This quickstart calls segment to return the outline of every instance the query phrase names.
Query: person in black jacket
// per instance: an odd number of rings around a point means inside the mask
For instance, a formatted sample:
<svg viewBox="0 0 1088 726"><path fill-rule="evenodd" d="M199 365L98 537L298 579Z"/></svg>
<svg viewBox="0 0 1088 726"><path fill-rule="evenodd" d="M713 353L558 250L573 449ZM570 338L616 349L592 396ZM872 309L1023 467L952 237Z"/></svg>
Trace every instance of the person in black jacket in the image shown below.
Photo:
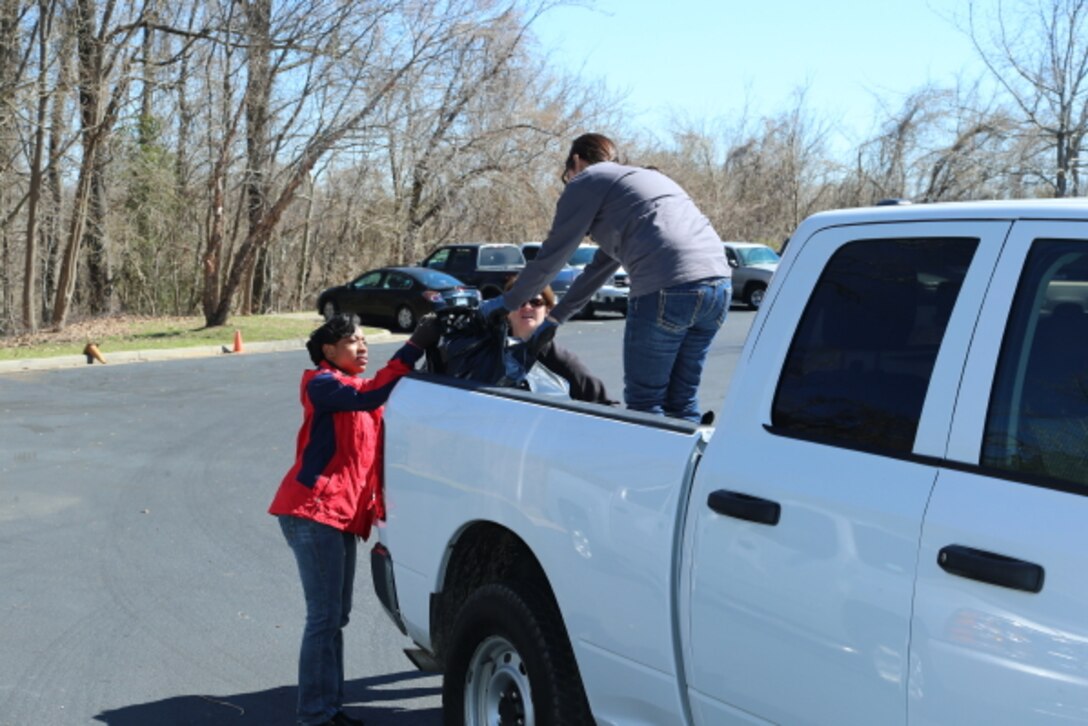
<svg viewBox="0 0 1088 726"><path fill-rule="evenodd" d="M618 401L611 399L608 395L603 381L591 374L588 369L575 354L551 341L542 348L536 361L567 381L570 387L570 397L575 400L618 406ZM556 296L549 285L538 294L507 315L511 336L527 341L556 305ZM509 289L515 282L512 278L505 287Z"/></svg>

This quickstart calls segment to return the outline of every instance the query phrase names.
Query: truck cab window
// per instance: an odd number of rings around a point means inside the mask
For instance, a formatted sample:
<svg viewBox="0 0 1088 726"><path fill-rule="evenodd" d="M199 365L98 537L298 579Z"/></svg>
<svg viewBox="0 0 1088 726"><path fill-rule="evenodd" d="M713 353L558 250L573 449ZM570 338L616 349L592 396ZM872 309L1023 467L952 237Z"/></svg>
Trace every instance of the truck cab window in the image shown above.
<svg viewBox="0 0 1088 726"><path fill-rule="evenodd" d="M1088 241L1040 240L1034 241L1018 285L1002 345L984 433L981 464L1001 470L1088 486L1088 337Z"/></svg>
<svg viewBox="0 0 1088 726"><path fill-rule="evenodd" d="M475 250L466 248L455 248L450 256L446 270L455 276L460 273L470 272L474 269L475 263Z"/></svg>
<svg viewBox="0 0 1088 726"><path fill-rule="evenodd" d="M448 259L451 251L448 249L442 249L434 253L425 263L427 267L437 269L445 269L447 265Z"/></svg>
<svg viewBox="0 0 1088 726"><path fill-rule="evenodd" d="M979 240L973 238L867 239L845 244L830 258L807 304L789 350L773 403L772 422L777 431L870 450L903 453L911 450L934 363L953 306Z"/></svg>

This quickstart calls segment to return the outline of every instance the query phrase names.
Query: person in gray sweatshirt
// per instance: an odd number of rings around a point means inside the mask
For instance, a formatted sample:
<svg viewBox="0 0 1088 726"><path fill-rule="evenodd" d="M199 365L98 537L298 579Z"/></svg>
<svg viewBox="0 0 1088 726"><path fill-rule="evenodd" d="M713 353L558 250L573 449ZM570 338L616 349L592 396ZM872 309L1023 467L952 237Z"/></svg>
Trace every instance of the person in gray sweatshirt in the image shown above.
<svg viewBox="0 0 1088 726"><path fill-rule="evenodd" d="M627 408L696 421L700 420L697 392L708 350L727 313L732 295L730 274L720 237L684 190L659 170L617 163L616 144L601 134L584 134L573 141L562 177L566 186L559 199L552 227L538 254L519 275L514 285L504 295L483 302L481 312L488 317L514 310L540 292L552 280L587 234L600 248L548 318L551 325L560 324L577 312L622 264L629 274L630 288L624 342L624 397Z"/></svg>

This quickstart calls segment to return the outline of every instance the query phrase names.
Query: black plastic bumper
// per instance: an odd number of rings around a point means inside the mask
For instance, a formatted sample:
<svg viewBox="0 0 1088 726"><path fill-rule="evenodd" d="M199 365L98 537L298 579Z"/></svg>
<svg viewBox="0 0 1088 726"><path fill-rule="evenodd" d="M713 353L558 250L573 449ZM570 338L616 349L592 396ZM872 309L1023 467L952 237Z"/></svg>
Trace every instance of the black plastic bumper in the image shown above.
<svg viewBox="0 0 1088 726"><path fill-rule="evenodd" d="M406 635L406 629L400 613L397 599L392 558L387 548L379 542L371 549L371 570L373 586L376 594L387 614L401 632Z"/></svg>

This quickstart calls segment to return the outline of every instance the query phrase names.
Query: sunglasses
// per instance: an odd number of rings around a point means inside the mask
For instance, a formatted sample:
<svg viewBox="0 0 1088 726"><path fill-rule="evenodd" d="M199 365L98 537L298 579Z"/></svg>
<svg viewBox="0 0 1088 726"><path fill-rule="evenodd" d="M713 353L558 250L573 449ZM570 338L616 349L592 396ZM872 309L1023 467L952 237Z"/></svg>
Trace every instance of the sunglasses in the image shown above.
<svg viewBox="0 0 1088 726"><path fill-rule="evenodd" d="M543 298L538 296L531 299L522 304L521 306L528 305L534 308L539 308L545 306L546 302Z"/></svg>

